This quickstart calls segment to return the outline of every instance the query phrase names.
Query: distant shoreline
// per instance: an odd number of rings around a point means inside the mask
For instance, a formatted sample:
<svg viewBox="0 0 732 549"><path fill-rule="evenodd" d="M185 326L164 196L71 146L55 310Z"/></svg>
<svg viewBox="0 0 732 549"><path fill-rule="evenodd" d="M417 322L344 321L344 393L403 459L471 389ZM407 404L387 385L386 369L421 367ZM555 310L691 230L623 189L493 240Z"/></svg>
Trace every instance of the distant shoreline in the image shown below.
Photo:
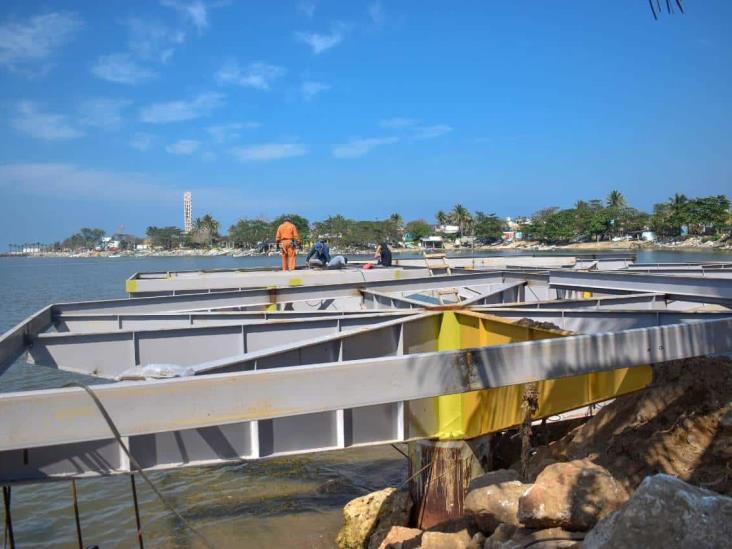
<svg viewBox="0 0 732 549"><path fill-rule="evenodd" d="M697 238L690 238L683 241L674 241L666 243L653 242L623 241L616 242L608 241L550 245L536 242L518 241L487 246L470 247L454 247L433 250L418 248L394 247L392 251L399 254L445 253L445 254L478 252L482 254L509 250L530 252L573 251L580 253L605 252L631 252L643 250L652 251L708 251L732 252L732 244L729 240L703 242ZM24 254L14 253L1 253L0 257L43 257L66 258L87 258L100 257L104 258L129 257L141 258L150 257L267 257L267 254L252 253L239 249L222 249L214 248L210 250L181 249L138 252L49 252ZM349 256L371 256L374 250L363 249L351 250L338 250L334 247L333 252ZM299 255L306 255L303 250Z"/></svg>

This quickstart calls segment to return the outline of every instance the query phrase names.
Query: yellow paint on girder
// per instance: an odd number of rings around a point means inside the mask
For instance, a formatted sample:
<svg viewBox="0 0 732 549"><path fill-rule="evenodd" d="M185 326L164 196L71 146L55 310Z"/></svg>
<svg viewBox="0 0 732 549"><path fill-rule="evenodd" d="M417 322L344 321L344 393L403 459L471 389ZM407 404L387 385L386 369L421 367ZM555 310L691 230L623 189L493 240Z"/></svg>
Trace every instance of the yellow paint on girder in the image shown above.
<svg viewBox="0 0 732 549"><path fill-rule="evenodd" d="M133 279L127 279L126 282L125 288L127 293L136 293L137 289L137 280Z"/></svg>
<svg viewBox="0 0 732 549"><path fill-rule="evenodd" d="M288 279L288 285L291 287L302 286L304 281L300 278L294 277L296 278L292 278Z"/></svg>
<svg viewBox="0 0 732 549"><path fill-rule="evenodd" d="M521 404L523 385L512 386L433 398L435 419L426 423L435 425L435 432L427 435L443 440L470 438L506 429L520 424L524 414ZM651 382L652 372L649 366L634 367L539 382L539 407L535 418L542 418L641 389ZM516 342L567 336L569 332L528 327L474 313L445 311L442 316L438 338L438 350L443 351L504 344Z"/></svg>
<svg viewBox="0 0 732 549"><path fill-rule="evenodd" d="M593 297L593 293L590 291L583 291L582 294L583 299L589 299Z"/></svg>

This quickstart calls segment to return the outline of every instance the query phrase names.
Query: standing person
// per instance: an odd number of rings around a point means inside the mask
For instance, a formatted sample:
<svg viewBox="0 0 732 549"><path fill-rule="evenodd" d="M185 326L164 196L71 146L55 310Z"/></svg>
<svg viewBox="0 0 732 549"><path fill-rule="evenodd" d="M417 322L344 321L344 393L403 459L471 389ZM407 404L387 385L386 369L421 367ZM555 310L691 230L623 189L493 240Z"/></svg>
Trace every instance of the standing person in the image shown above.
<svg viewBox="0 0 732 549"><path fill-rule="evenodd" d="M297 228L289 218L285 218L278 228L275 237L276 243L280 250L282 261L282 271L294 270L296 266L296 248L300 237Z"/></svg>
<svg viewBox="0 0 732 549"><path fill-rule="evenodd" d="M378 264L384 267L390 267L392 264L392 254L386 242L381 242L377 247L375 253L374 258L378 259L377 264Z"/></svg>
<svg viewBox="0 0 732 549"><path fill-rule="evenodd" d="M310 251L306 257L306 264L312 267L325 267L331 259L328 245L321 240L318 240Z"/></svg>

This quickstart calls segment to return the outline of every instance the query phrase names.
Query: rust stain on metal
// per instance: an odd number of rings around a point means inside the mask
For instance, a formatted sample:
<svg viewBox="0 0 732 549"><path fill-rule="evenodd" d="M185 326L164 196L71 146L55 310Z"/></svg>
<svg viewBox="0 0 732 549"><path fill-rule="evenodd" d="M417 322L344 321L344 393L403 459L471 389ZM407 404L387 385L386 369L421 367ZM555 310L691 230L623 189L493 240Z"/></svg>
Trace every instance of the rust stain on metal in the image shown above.
<svg viewBox="0 0 732 549"><path fill-rule="evenodd" d="M462 351L456 355L453 363L459 372L461 383L463 387L469 387L474 379L476 378L475 363L474 355L472 350Z"/></svg>
<svg viewBox="0 0 732 549"><path fill-rule="evenodd" d="M271 287L267 288L269 299L270 304L276 304L277 302L277 292L278 290L276 286L275 287Z"/></svg>

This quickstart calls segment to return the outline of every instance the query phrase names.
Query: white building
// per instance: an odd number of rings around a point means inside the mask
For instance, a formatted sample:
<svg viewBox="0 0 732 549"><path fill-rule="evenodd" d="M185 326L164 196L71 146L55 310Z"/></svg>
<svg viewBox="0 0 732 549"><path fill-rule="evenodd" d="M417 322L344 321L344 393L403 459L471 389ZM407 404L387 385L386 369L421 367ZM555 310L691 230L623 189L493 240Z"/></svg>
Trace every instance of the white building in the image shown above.
<svg viewBox="0 0 732 549"><path fill-rule="evenodd" d="M184 233L190 233L192 230L192 196L190 192L185 192L183 196L184 222Z"/></svg>

